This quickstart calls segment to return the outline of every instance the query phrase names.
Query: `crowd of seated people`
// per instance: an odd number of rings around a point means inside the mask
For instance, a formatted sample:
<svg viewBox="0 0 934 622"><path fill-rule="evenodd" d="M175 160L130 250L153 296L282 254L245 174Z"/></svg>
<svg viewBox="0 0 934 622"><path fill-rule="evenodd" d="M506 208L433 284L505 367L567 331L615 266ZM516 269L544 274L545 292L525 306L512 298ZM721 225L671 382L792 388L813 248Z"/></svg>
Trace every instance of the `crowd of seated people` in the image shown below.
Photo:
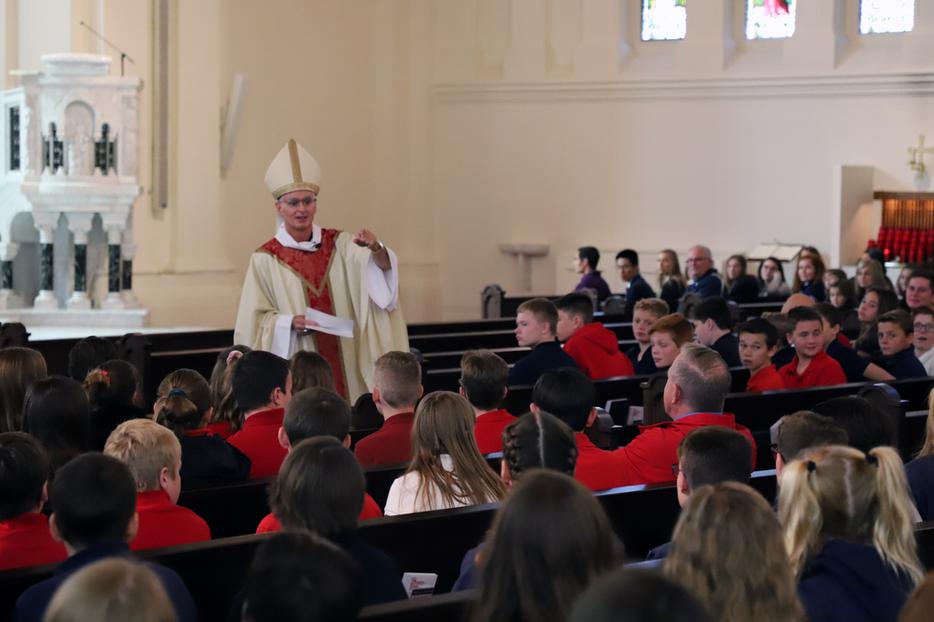
<svg viewBox="0 0 934 622"><path fill-rule="evenodd" d="M374 364L371 403L382 427L352 442L353 407L336 391L327 361L311 352L288 359L236 345L219 353L211 378L183 367L161 379L154 404L143 404L140 373L105 340L86 338L71 351L67 376L50 375L42 355L25 347L0 349L0 570L58 563L55 574L21 592L13 616L18 620L197 619L197 605L179 575L163 565L138 560L132 552L209 541L212 527L195 512L178 504L181 492L269 479L269 513L255 528L261 539L243 585L229 585L230 620L355 620L363 606L406 600L400 570L395 560L358 533L384 516L435 512L438 520L461 507L493 505L496 509L489 532L464 554L456 590L473 590L464 610L471 620L892 620L924 615L931 593L914 536L915 522L934 518L934 402L930 402L925 439L906 466L897 451L894 425L867 400L850 394L784 416L774 428L773 449L779 494L775 506L749 485L757 457L756 436L724 408L735 368L748 369L748 392L790 391L862 381L897 381L931 375L934 362L934 315L930 271L915 267L899 279L900 300L873 257L863 260L853 281L825 266L814 248L801 254L790 286L777 259L761 262L758 277L748 274L745 257L732 256L719 276L708 248L696 245L688 253L684 275L672 250L661 253L658 292L639 274L639 255L627 249L615 258L636 299L627 301L635 345L621 350L618 335L600 321L587 293L527 301L518 309L516 338L530 353L511 366L490 349L463 352L459 387L424 394L421 365L411 352L387 352ZM593 493L636 484L668 485L681 510L669 542L653 542L647 561L628 558L611 519ZM616 449L602 449L592 438L598 417L595 380L663 372L662 403L666 421L639 427L633 438ZM734 324L731 302L772 301L791 295L782 313ZM367 470L398 468L381 508L367 490ZM502 407L513 386L531 390L527 413L517 418ZM596 249L581 247L577 262L589 285L599 279ZM846 337L847 312L860 319L851 343ZM862 292L857 310L846 293Z"/></svg>

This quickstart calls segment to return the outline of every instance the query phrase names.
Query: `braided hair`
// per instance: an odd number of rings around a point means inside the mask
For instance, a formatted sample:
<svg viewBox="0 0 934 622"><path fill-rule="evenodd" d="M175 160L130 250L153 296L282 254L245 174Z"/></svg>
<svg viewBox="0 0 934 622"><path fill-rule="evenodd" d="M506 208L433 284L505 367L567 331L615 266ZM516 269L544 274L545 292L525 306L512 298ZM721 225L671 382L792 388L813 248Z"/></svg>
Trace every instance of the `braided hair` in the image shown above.
<svg viewBox="0 0 934 622"><path fill-rule="evenodd" d="M544 412L525 414L507 426L503 432L503 459L506 463L511 479L516 480L527 470L537 468L555 470L573 477L578 453L573 433L569 426L556 417Z"/></svg>

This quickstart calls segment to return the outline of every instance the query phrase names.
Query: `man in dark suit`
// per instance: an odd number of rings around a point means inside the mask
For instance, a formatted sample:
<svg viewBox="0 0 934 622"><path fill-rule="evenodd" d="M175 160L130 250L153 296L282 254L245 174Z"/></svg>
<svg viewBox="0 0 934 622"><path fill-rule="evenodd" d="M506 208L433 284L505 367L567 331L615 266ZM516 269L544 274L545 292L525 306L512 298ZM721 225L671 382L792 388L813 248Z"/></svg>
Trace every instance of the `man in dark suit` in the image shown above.
<svg viewBox="0 0 934 622"><path fill-rule="evenodd" d="M621 279L628 283L626 294L626 304L624 314L626 318L631 318L634 312L635 304L642 299L655 297L655 293L651 287L640 274L638 253L631 249L625 249L616 254L616 264L620 272Z"/></svg>

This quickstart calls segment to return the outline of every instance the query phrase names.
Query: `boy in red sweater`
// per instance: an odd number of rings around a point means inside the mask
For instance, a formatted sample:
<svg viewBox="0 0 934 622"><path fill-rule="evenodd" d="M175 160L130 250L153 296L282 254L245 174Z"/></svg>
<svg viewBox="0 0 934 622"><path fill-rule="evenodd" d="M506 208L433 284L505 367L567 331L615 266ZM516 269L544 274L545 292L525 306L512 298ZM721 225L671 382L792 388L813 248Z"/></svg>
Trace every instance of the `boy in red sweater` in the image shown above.
<svg viewBox="0 0 934 622"><path fill-rule="evenodd" d="M558 300L555 304L558 311L557 336L560 341L565 342L564 349L574 360L582 371L592 380L635 375L631 361L620 351L616 334L604 327L602 323L593 322L594 308L589 296L582 294L570 294Z"/></svg>
<svg viewBox="0 0 934 622"><path fill-rule="evenodd" d="M135 537L130 542L131 550L139 550L199 542L211 539L210 530L206 522L191 510L176 505L181 488L181 447L178 439L171 431L149 419L133 419L118 426L109 436L104 448L104 454L119 460L128 466L136 481L137 489L137 499L136 508L139 519L139 526Z"/></svg>
<svg viewBox="0 0 934 622"><path fill-rule="evenodd" d="M18 432L0 433L0 537L0 570L61 562L68 556L63 544L52 539L47 518L41 512L47 497L48 461L42 448L32 436Z"/></svg>
<svg viewBox="0 0 934 622"><path fill-rule="evenodd" d="M771 358L777 352L778 338L778 333L772 322L759 318L755 318L740 325L737 330L739 335L739 354L742 364L750 371L750 377L746 388L746 392L758 392L780 390L785 388L783 381L772 363Z"/></svg>
<svg viewBox="0 0 934 622"><path fill-rule="evenodd" d="M796 353L791 362L780 369L779 374L787 389L795 389L846 384L846 376L840 364L824 351L823 325L821 315L811 307L797 307L788 312L788 318L793 330L787 334L788 343L794 347Z"/></svg>
<svg viewBox="0 0 934 622"><path fill-rule="evenodd" d="M463 355L460 364L462 372L459 391L470 403L476 415L475 436L481 455L503 451L502 436L504 428L517 419L500 407L507 393L508 365L502 358L488 350L470 350Z"/></svg>

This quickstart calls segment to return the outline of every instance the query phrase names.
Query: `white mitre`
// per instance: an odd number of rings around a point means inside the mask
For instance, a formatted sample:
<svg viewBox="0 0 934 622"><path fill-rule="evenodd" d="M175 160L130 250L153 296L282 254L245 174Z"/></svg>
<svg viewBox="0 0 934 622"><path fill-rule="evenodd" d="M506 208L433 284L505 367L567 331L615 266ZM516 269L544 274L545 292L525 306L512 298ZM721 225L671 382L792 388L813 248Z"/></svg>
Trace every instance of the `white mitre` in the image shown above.
<svg viewBox="0 0 934 622"><path fill-rule="evenodd" d="M295 139L290 139L287 143L278 153L272 161L267 170L265 177L265 184L276 200L287 193L299 190L308 190L318 194L320 189L321 169L317 162L306 149L296 143Z"/></svg>

